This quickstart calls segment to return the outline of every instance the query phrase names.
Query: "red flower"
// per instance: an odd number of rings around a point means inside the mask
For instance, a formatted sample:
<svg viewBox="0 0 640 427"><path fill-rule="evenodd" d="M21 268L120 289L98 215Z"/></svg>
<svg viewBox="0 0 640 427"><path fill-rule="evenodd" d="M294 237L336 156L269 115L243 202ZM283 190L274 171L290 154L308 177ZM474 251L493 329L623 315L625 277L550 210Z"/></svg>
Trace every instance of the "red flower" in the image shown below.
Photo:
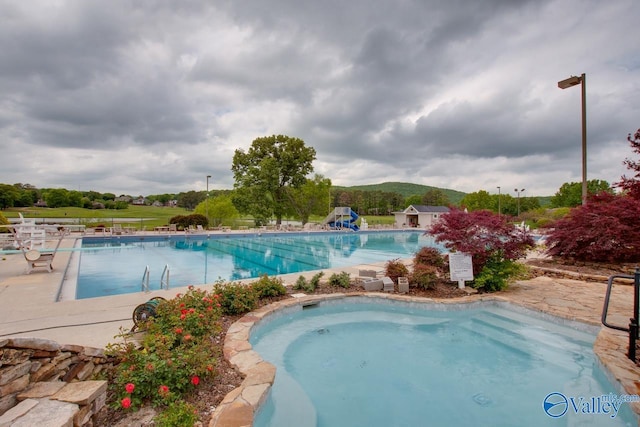
<svg viewBox="0 0 640 427"><path fill-rule="evenodd" d="M184 329L177 327L179 328L175 328L175 333L178 334L182 334L183 330Z"/></svg>
<svg viewBox="0 0 640 427"><path fill-rule="evenodd" d="M146 369L150 371L154 371L154 369L155 369L153 364L152 363L148 363L146 366Z"/></svg>
<svg viewBox="0 0 640 427"><path fill-rule="evenodd" d="M188 288L189 290L193 290L194 288L194 286L193 285L189 285Z"/></svg>
<svg viewBox="0 0 640 427"><path fill-rule="evenodd" d="M186 315L185 314L181 314L180 316L180 320L184 320L186 317Z"/></svg>
<svg viewBox="0 0 640 427"><path fill-rule="evenodd" d="M181 293L177 293L176 296L178 298L179 298L183 295Z"/></svg>
<svg viewBox="0 0 640 427"><path fill-rule="evenodd" d="M208 370L206 371L212 372L214 368L213 367L212 365L207 365L206 369Z"/></svg>
<svg viewBox="0 0 640 427"><path fill-rule="evenodd" d="M135 385L132 383L127 383L125 386L125 391L129 394L133 393L134 389L135 389Z"/></svg>
<svg viewBox="0 0 640 427"><path fill-rule="evenodd" d="M130 408L132 403L130 398L128 397L126 397L121 400L121 406L126 409Z"/></svg>
<svg viewBox="0 0 640 427"><path fill-rule="evenodd" d="M160 385L159 388L158 392L161 396L165 396L169 393L169 389L168 386L164 385Z"/></svg>
<svg viewBox="0 0 640 427"><path fill-rule="evenodd" d="M184 340L187 341L191 340L192 338L193 337L189 334L185 334L187 335L184 335Z"/></svg>
<svg viewBox="0 0 640 427"><path fill-rule="evenodd" d="M198 376L193 376L191 379L191 383L195 386L197 386L199 384L200 380Z"/></svg>

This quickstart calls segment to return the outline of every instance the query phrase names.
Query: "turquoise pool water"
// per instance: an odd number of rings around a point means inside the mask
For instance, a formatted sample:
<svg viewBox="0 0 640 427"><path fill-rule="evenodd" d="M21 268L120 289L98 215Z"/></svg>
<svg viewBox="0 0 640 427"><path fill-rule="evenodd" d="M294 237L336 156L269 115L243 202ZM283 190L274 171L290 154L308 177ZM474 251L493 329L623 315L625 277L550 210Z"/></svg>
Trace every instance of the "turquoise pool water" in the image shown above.
<svg viewBox="0 0 640 427"><path fill-rule="evenodd" d="M281 313L254 327L250 341L263 358L277 366L276 379L267 401L257 414L254 427L365 426L369 427L410 426L635 426L638 422L625 402L616 414L584 413L584 403L602 395L618 394L600 368L592 351L593 335L496 306L449 311L435 311L408 305L334 302L302 310ZM555 399L564 395L568 402L563 408Z"/></svg>
<svg viewBox="0 0 640 427"><path fill-rule="evenodd" d="M334 233L307 233L301 234L287 233L216 235L195 237L171 236L146 238L116 237L108 239L85 238L80 252L80 261L76 295L78 299L139 292L145 266L150 266L150 289L160 289L160 280L165 265L170 266L170 287L178 287L194 284L212 283L218 279L237 280L258 277L264 274L272 275L292 273L370 263L410 257L422 246L435 246L432 239L420 232L338 232Z"/></svg>

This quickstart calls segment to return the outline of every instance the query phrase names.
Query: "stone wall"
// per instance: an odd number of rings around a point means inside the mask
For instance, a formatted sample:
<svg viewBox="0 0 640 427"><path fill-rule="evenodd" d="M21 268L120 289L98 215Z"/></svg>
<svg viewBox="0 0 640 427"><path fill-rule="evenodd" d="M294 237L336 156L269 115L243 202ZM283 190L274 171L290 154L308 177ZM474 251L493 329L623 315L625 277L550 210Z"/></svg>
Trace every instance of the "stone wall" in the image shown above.
<svg viewBox="0 0 640 427"><path fill-rule="evenodd" d="M106 401L107 382L91 380L104 369L112 366L113 360L105 356L103 349L99 349L72 345L62 345L50 340L27 338L0 339L0 427L11 426L32 426L44 424L54 426L93 426L93 417L104 405Z"/></svg>
<svg viewBox="0 0 640 427"><path fill-rule="evenodd" d="M559 269L544 267L528 264L529 269L537 276L543 275L548 277L566 279L578 280L588 282L593 282L608 283L609 276L599 275L583 272L576 272L563 269ZM613 282L619 284L634 285L634 279L617 278ZM627 272L622 274L628 274Z"/></svg>

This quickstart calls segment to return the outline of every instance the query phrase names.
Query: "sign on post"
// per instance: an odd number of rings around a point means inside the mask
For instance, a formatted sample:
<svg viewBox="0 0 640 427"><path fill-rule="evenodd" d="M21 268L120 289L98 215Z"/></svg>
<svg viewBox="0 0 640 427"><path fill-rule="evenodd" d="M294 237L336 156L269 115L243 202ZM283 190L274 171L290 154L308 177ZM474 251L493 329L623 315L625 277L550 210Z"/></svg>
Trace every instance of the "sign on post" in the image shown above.
<svg viewBox="0 0 640 427"><path fill-rule="evenodd" d="M460 289L465 289L465 281L471 281L474 279L473 272L472 259L471 255L464 253L450 253L449 257L450 277L452 281L457 281Z"/></svg>

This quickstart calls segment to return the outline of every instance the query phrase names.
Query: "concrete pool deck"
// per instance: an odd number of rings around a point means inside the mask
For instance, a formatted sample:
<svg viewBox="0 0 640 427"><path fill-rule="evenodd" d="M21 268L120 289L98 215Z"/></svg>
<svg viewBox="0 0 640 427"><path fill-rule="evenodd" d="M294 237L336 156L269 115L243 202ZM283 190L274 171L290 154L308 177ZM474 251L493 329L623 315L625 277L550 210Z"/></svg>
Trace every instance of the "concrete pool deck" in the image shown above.
<svg viewBox="0 0 640 427"><path fill-rule="evenodd" d="M184 292L184 288L79 300L56 301L65 275L74 275L73 269L67 269L72 252L58 252L53 264L54 272L36 271L27 275L25 259L21 253L0 256L0 340L11 337L29 337L53 340L61 344L70 344L101 348L110 343L114 343L122 328L129 330L133 325L131 317L134 308L154 296L172 297L179 292ZM437 300L386 294L375 294L379 297L413 301L428 301L446 304L496 300L513 303L528 309L587 324L596 329L600 328L600 318L607 283L539 277L531 280L517 282L506 291L498 294L471 295L453 299ZM247 315L234 324L228 333L224 350L225 356L247 374L242 386L229 394L220 406L210 426L247 426L247 419L260 404L273 380L274 370L251 349L248 339L251 326L273 310L311 300L373 294L363 292L325 296L306 296L284 300ZM612 381L620 383L620 394L640 395L640 369L626 358L628 334L601 327L594 345L594 351L609 373ZM627 326L633 311L633 287L628 285L615 285L608 317L611 323ZM380 270L385 263L336 269L357 275L358 269L370 267ZM285 284L293 284L300 274L283 275ZM62 248L71 248L75 243L75 239L64 239ZM633 409L640 415L640 404L634 402ZM202 285L206 289L212 285Z"/></svg>

